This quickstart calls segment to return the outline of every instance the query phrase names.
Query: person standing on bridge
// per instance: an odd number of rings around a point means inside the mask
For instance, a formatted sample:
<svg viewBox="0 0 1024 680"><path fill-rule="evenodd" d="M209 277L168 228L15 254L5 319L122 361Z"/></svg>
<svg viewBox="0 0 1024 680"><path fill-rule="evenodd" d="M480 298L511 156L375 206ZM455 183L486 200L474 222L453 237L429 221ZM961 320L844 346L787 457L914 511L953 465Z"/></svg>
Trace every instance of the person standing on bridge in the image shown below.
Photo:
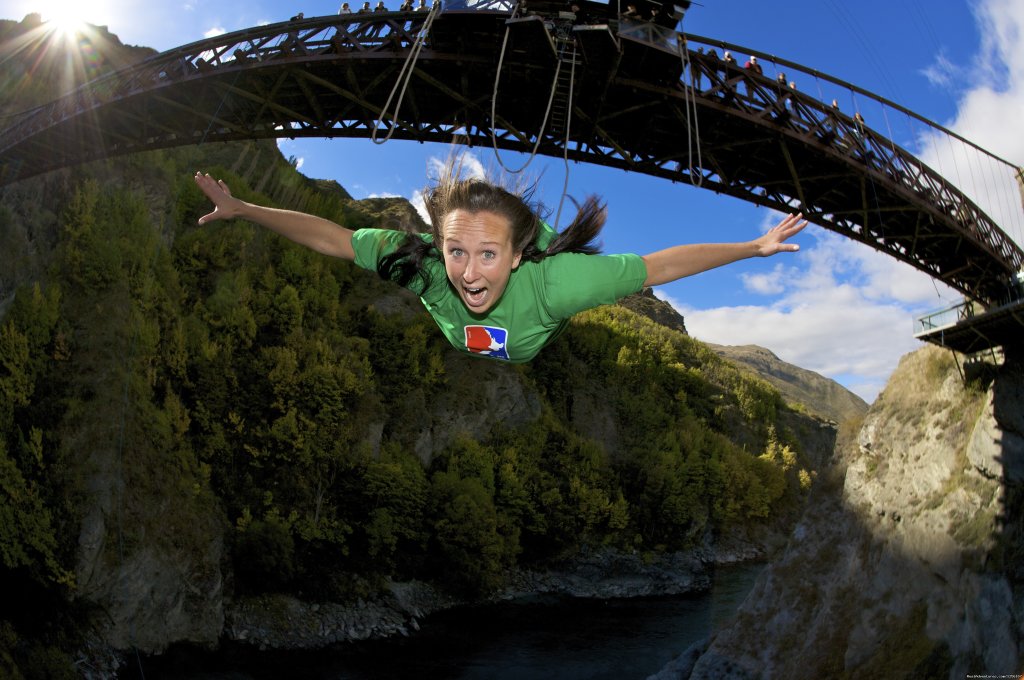
<svg viewBox="0 0 1024 680"><path fill-rule="evenodd" d="M541 206L532 202L531 191L517 193L485 180L461 178L461 162L451 160L425 199L432 229L426 234L384 229L351 229L311 214L258 206L233 197L226 183L199 172L195 176L195 183L214 204L214 210L198 219L200 225L223 219L247 219L323 254L348 260L416 293L450 343L460 351L516 363L529 361L564 330L574 313L615 301L647 287L656 286L747 258L797 251L800 247L785 242L806 226L800 215L790 215L757 239L748 242L681 245L641 256L636 254L601 255L593 242L606 221L606 207L596 195L584 200L571 224L559 234L541 220Z"/></svg>
<svg viewBox="0 0 1024 680"><path fill-rule="evenodd" d="M748 76L745 83L748 96L753 96L754 88L748 74L753 73L759 76L763 76L763 70L761 66L758 62L756 56L751 55L748 61L744 64L744 68L747 72Z"/></svg>

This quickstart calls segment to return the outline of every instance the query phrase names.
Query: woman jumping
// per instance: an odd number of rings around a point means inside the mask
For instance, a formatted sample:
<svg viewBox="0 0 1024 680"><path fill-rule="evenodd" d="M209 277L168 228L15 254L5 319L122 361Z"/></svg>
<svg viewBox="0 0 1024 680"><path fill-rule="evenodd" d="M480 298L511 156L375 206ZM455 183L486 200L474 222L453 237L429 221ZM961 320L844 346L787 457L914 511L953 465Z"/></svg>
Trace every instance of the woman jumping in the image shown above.
<svg viewBox="0 0 1024 680"><path fill-rule="evenodd" d="M199 224L238 218L254 222L325 255L346 259L416 293L451 344L461 351L516 363L529 361L564 329L570 317L586 309L613 302L647 287L659 285L747 258L799 250L799 245L784 243L807 225L800 214L791 214L762 236L749 242L680 245L645 255L627 254L601 255L592 243L605 223L607 209L595 195L587 198L566 230L558 234L540 219L540 206L531 204L530 197L479 179L462 179L455 163L450 162L437 183L424 197L432 228L429 235L384 229L350 229L311 214L253 205L233 197L226 183L199 172L195 176L196 184L214 204L213 211L199 219Z"/></svg>

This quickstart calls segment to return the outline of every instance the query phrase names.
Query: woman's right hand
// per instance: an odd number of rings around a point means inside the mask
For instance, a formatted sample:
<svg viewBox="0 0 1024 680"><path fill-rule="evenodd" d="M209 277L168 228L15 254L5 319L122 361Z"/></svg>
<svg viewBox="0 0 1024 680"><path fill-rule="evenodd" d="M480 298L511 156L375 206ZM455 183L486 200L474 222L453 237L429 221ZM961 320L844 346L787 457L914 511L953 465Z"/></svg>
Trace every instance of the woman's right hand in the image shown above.
<svg viewBox="0 0 1024 680"><path fill-rule="evenodd" d="M213 221L239 218L252 222L325 255L351 260L355 259L352 241L352 230L315 215L289 210L268 207L246 202L232 196L230 189L224 181L214 179L209 174L197 172L194 177L196 184L214 204L213 211L199 218L198 223L202 225Z"/></svg>
<svg viewBox="0 0 1024 680"><path fill-rule="evenodd" d="M215 220L232 219L240 215L243 202L233 197L227 184L221 180L216 180L208 174L197 172L194 178L197 185L214 204L214 210L198 219L198 224L202 225Z"/></svg>

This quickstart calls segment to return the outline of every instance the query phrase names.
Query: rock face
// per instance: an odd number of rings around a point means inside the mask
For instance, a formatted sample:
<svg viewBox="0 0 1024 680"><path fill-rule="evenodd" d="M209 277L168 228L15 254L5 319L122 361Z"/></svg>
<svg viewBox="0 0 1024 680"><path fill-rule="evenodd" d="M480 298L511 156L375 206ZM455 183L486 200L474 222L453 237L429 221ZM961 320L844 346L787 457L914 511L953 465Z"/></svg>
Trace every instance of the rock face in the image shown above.
<svg viewBox="0 0 1024 680"><path fill-rule="evenodd" d="M109 334L107 343L79 352L67 379L87 382L92 399L85 408L70 413L61 424L63 445L78 453L70 459L79 499L77 511L81 513L75 574L77 599L104 611L93 628L113 649L136 649L144 653L160 652L177 639L205 646L216 646L223 624L222 597L225 523L212 495L193 485L173 453L173 439L154 436L151 419L126 398L125 376L116 368L130 343L126 337ZM95 316L83 323L102 325L128 308L117 296L95 296ZM115 405L114 417L96 417L109 404Z"/></svg>
<svg viewBox="0 0 1024 680"><path fill-rule="evenodd" d="M224 635L227 639L275 649L315 649L337 643L408 634L419 629L421 620L433 612L468 603L453 599L428 584L415 582L391 582L383 594L351 604L311 603L286 595L264 595L236 600L227 604ZM574 559L554 569L542 572L519 570L508 575L510 585L491 597L496 601L538 594L550 594L583 598L616 598L683 594L706 590L711 585L706 563L698 553L675 553L646 560L637 555L601 550Z"/></svg>
<svg viewBox="0 0 1024 680"><path fill-rule="evenodd" d="M1021 561L1021 499L1024 453L1024 369L1019 359L1007 358L988 386L964 385L949 351L928 347L906 356L865 419L858 437L838 447L830 480L819 486L784 553L766 568L734 621L702 647L690 649L656 678L939 677L962 678L972 674L1013 674L1021 672L1024 613Z"/></svg>
<svg viewBox="0 0 1024 680"><path fill-rule="evenodd" d="M619 304L638 314L642 315L661 325L688 335L685 325L684 318L671 304L656 297L651 288L644 288L639 292L620 300Z"/></svg>
<svg viewBox="0 0 1024 680"><path fill-rule="evenodd" d="M237 600L228 606L224 634L227 639L275 649L315 649L336 643L407 634L419 629L419 620L430 613L456 604L428 585L420 582L390 583L386 593L379 597L346 605L331 603L310 603L285 595L265 595Z"/></svg>
<svg viewBox="0 0 1024 680"><path fill-rule="evenodd" d="M500 597L509 598L538 593L551 593L583 598L615 598L686 594L705 590L710 587L710 580L705 563L697 553L676 553L658 556L646 561L639 555L600 551L576 559L559 570L540 572L521 571L510 578L511 585Z"/></svg>
<svg viewBox="0 0 1024 680"><path fill-rule="evenodd" d="M754 345L734 346L724 346L707 343L709 347L719 355L741 367L745 367L777 388L787 402L801 405L810 413L839 423L862 417L868 409L868 403L839 384L812 371L784 362L769 350Z"/></svg>

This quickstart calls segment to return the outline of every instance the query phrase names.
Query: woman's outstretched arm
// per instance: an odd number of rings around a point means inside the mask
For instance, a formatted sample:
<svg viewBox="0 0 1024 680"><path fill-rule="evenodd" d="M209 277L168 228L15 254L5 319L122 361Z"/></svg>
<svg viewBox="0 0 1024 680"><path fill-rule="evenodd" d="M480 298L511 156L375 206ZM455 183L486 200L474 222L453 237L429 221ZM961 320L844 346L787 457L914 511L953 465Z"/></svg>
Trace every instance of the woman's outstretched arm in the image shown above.
<svg viewBox="0 0 1024 680"><path fill-rule="evenodd" d="M352 231L326 219L300 212L263 207L242 201L232 196L227 184L220 180L216 180L209 175L196 172L195 182L203 192L214 204L214 210L199 219L199 225L222 219L245 219L272 230L293 241L326 255L352 260L355 256L352 244Z"/></svg>
<svg viewBox="0 0 1024 680"><path fill-rule="evenodd" d="M799 250L799 245L784 242L801 231L808 223L802 219L802 214L791 214L759 238L749 242L682 245L673 247L642 256L648 271L644 286L656 286L744 259L754 257L765 257L781 252L793 252Z"/></svg>

